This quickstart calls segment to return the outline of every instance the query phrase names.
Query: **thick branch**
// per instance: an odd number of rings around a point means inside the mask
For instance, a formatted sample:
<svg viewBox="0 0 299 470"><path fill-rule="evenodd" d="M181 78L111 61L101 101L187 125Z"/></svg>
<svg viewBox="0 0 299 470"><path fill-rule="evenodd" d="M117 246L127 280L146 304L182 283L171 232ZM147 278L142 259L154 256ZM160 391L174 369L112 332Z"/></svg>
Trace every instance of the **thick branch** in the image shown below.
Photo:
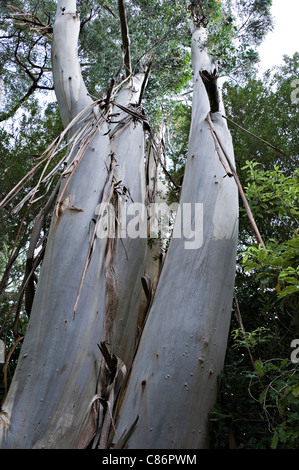
<svg viewBox="0 0 299 470"><path fill-rule="evenodd" d="M85 85L82 76L78 56L78 39L80 27L80 22L79 15L76 9L76 0L59 0L57 3L57 10L55 22L53 26L52 57L54 86L62 120L65 128L69 124L76 115L92 102Z"/></svg>
<svg viewBox="0 0 299 470"><path fill-rule="evenodd" d="M22 247L23 246L17 246L12 252L10 256L1 280L0 285L0 295L7 283L9 278L10 271L19 254Z"/></svg>
<svg viewBox="0 0 299 470"><path fill-rule="evenodd" d="M131 73L131 67L130 46L130 42L129 33L126 16L124 4L124 0L118 0L118 6L120 19L121 29L123 47L124 55L124 62L126 70L126 77L127 77L132 74Z"/></svg>
<svg viewBox="0 0 299 470"><path fill-rule="evenodd" d="M53 86L49 87L42 85L38 85L38 84L40 77L38 79L33 81L32 85L30 86L28 90L23 97L19 99L16 105L12 107L9 111L5 113L1 113L0 118L0 122L2 122L8 119L13 116L16 112L30 97L37 89L48 90L53 90Z"/></svg>
<svg viewBox="0 0 299 470"><path fill-rule="evenodd" d="M15 25L21 26L24 29L28 28L33 31L35 31L42 36L51 35L53 31L50 22L50 15L46 14L48 17L48 24L43 23L38 16L33 13L26 12L12 5L6 5L10 10L14 12L11 16L8 16L8 18L13 20ZM20 23L16 23L16 20L20 21Z"/></svg>

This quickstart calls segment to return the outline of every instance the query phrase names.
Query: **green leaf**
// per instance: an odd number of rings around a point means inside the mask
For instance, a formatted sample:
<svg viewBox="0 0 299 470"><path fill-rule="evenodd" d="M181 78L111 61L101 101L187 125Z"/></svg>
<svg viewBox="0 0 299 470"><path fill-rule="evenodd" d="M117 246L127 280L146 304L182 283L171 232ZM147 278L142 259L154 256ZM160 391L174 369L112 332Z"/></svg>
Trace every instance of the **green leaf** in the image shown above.
<svg viewBox="0 0 299 470"><path fill-rule="evenodd" d="M299 383L297 384L292 387L292 393L295 398L298 398L299 394Z"/></svg>
<svg viewBox="0 0 299 470"><path fill-rule="evenodd" d="M280 299L287 296L287 295L291 295L299 292L299 288L293 285L289 285L291 286L288 286L283 289L282 290L278 297Z"/></svg>
<svg viewBox="0 0 299 470"><path fill-rule="evenodd" d="M272 439L271 444L271 449L276 449L278 444L278 434L279 433L275 432Z"/></svg>
<svg viewBox="0 0 299 470"><path fill-rule="evenodd" d="M258 377L262 377L264 376L263 363L261 360L256 360L255 363L255 367Z"/></svg>
<svg viewBox="0 0 299 470"><path fill-rule="evenodd" d="M288 241L288 244L296 248L299 248L299 237L297 236L298 237L293 238Z"/></svg>
<svg viewBox="0 0 299 470"><path fill-rule="evenodd" d="M257 254L257 258L260 263L264 262L266 258L268 253L267 252L265 249L260 249Z"/></svg>

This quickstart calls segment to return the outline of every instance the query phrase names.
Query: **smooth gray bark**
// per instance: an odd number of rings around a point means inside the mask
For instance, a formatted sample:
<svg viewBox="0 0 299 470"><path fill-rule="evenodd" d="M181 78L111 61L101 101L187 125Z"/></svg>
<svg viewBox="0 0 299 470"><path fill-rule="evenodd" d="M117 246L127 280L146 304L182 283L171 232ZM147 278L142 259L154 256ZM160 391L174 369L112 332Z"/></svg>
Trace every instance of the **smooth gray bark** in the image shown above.
<svg viewBox="0 0 299 470"><path fill-rule="evenodd" d="M184 203L203 203L203 245L195 249L186 249L185 242L191 242L186 238L173 238L170 245L152 306L143 332L130 377L119 406L115 442L128 430L135 419L139 417L126 445L133 449L201 449L209 446L208 414L216 400L218 385L226 351L234 285L238 228L238 192L234 180L226 175L215 148L215 142L206 118L211 107L199 71L204 70L213 71L213 66L205 50L198 48L203 32L195 28L192 39L192 59L194 75L194 86L189 151L180 203L182 210ZM212 114L213 123L232 161L233 151L230 134L220 112ZM180 221L176 219L177 230Z"/></svg>

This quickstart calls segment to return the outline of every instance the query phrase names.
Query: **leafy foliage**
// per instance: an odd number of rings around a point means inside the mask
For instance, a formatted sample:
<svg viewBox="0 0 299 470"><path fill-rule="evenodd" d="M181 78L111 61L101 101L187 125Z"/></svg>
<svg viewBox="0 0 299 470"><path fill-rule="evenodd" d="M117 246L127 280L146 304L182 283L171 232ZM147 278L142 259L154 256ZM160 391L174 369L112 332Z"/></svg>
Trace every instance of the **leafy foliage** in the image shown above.
<svg viewBox="0 0 299 470"><path fill-rule="evenodd" d="M51 70L51 56L48 29L54 13L55 3L51 0L44 0L41 2L30 2L16 1L13 6L9 5L5 5L1 1L0 10L0 24L1 28L0 45L1 60L0 71L5 99L5 109L1 109L0 120L2 121L12 117L24 102L37 91L44 93L53 89ZM42 28L45 34L40 34L41 28Z"/></svg>
<svg viewBox="0 0 299 470"><path fill-rule="evenodd" d="M231 125L230 128L234 142L235 150L237 154L237 167L239 172L246 161L254 160L261 163L265 169L271 169L274 163L280 163L285 170L295 169L298 156L298 143L296 119L298 111L298 103L292 102L292 83L298 77L299 69L299 54L297 51L293 57L285 56L283 65L265 73L262 78L256 78L256 73L249 76L245 83L236 84L228 81L224 87L224 97L228 117L233 117L234 121L247 130L268 142L287 155L282 155L246 133L241 131L235 126Z"/></svg>

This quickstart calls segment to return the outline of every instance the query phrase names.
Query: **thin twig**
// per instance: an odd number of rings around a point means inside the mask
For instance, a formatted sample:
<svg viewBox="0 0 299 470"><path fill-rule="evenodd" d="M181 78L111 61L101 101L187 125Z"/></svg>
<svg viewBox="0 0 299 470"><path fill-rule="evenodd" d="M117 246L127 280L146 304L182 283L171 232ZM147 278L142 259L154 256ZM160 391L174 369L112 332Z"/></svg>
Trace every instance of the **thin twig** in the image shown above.
<svg viewBox="0 0 299 470"><path fill-rule="evenodd" d="M219 136L211 119L210 112L207 116L207 120L210 126L211 131L216 138L225 157L229 165L232 174L234 178L238 188L239 192L241 198L248 217L251 223L255 233L258 242L265 250L266 247L261 236L254 218L247 200L242 186L238 176L234 167L223 145Z"/></svg>
<svg viewBox="0 0 299 470"><path fill-rule="evenodd" d="M24 336L19 336L15 341L12 347L9 352L5 363L3 367L4 383L4 385L5 391L3 400L3 402L7 394L8 389L7 384L7 371L10 359L13 353L19 342L23 340Z"/></svg>
<svg viewBox="0 0 299 470"><path fill-rule="evenodd" d="M246 348L248 352L250 359L252 365L254 370L256 369L255 366L254 360L250 349L247 343L247 335L243 322L241 314L237 297L236 293L234 291L234 302L236 309L236 315L237 321L243 333L246 343Z"/></svg>
<svg viewBox="0 0 299 470"><path fill-rule="evenodd" d="M268 146L279 153L284 156L290 160L294 163L295 163L293 159L282 151L273 145L256 135L247 130L240 125L235 122L230 118L229 118L224 115L222 115L222 117L242 130L250 135Z"/></svg>
<svg viewBox="0 0 299 470"><path fill-rule="evenodd" d="M64 138L73 127L76 124L85 117L87 112L98 105L101 100L96 100L89 105L80 112L75 117L62 132L48 147L42 155L38 158L39 162L34 166L0 202L0 209L4 207L10 200L16 196L23 187L26 182L33 178L40 166L45 162L46 168L50 160L52 160L57 153L60 145ZM61 159L61 160L50 173L43 178L39 180L38 184L33 188L17 206L13 211L16 212L21 208L28 199L32 202L41 184L47 182L49 178L54 175L54 170L57 171L62 163L69 157L69 153ZM78 140L78 135L74 134L73 138L68 141L67 146L71 143L75 146ZM79 134L85 132L90 123L88 123ZM41 173L44 174L45 170Z"/></svg>

